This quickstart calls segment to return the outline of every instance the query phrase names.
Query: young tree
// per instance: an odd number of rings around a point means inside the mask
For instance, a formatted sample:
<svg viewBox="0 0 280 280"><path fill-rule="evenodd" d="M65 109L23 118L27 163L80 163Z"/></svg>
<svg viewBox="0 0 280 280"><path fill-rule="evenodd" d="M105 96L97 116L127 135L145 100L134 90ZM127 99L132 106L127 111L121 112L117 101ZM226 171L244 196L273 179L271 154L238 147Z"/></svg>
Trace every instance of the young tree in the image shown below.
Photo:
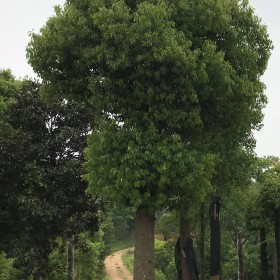
<svg viewBox="0 0 280 280"><path fill-rule="evenodd" d="M187 202L196 203L205 191L203 185L207 188L213 171L213 154L217 154L223 165L226 151L252 145L251 128L257 128L262 118L261 110L265 102L262 84L259 79L265 70L271 47L265 28L261 25L246 1L196 1L192 0L160 1L132 1L114 0L110 1L68 0L64 8L56 8L56 16L50 19L39 34L33 34L27 52L30 63L43 80L42 93L49 96L64 96L91 104L100 119L98 131L93 136L88 150L89 164L89 179L93 191L138 208L136 220L135 279L153 279L153 230L155 209L178 200L184 221ZM183 279L189 279L187 270ZM208 183L200 185L199 179ZM140 231L145 224L146 232ZM219 280L219 275L211 275Z"/></svg>

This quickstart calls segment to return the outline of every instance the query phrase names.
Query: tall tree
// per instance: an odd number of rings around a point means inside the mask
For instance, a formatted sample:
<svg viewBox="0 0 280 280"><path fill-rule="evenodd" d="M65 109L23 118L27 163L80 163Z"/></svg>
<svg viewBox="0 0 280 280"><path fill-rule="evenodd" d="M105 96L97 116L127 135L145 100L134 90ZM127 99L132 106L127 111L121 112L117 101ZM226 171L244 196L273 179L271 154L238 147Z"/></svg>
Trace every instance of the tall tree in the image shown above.
<svg viewBox="0 0 280 280"><path fill-rule="evenodd" d="M177 200L183 216L187 202L193 203L206 192L196 178L209 182L213 169L213 154L217 154L221 161L217 169L222 169L228 151L235 151L237 146L252 146L251 128L257 128L262 118L261 110L266 100L263 94L264 87L259 78L265 70L271 47L266 31L246 1L197 1L193 0L159 1L133 1L111 0L88 1L68 0L64 8L56 8L56 16L50 19L39 34L33 34L27 52L30 63L43 80L42 93L49 96L64 96L91 104L100 119L98 132L93 135L88 151L89 161L89 177L93 191L122 202L138 207L136 221L151 227L144 233L137 234L135 266L135 279L153 279L153 222L154 210ZM138 247L146 250L146 254L138 254ZM151 241L140 244L145 239Z"/></svg>
<svg viewBox="0 0 280 280"><path fill-rule="evenodd" d="M81 175L85 172L82 166L84 159L83 151L85 147L88 134L92 129L93 117L90 111L81 105L75 105L64 100L58 100L55 104L47 105L41 100L38 93L39 85L30 81L23 81L20 92L15 97L16 102L9 107L5 119L15 131L10 137L0 137L2 155L1 160L1 173L0 182L1 190L7 198L8 207L1 223L5 222L5 232L1 231L1 244L5 251L17 259L18 264L25 267L27 273L33 272L35 280L48 273L48 256L54 245L53 241L56 237L61 235L70 237L80 232L89 230L96 231L98 227L98 214L101 204L99 200L84 192L87 186L86 182L81 179Z"/></svg>

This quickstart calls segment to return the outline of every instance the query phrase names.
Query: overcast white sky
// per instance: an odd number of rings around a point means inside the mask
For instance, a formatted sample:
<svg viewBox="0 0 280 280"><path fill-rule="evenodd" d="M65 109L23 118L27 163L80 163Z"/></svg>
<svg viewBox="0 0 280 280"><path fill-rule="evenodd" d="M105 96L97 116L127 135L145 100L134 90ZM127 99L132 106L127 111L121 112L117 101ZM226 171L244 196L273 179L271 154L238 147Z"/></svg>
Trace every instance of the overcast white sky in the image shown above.
<svg viewBox="0 0 280 280"><path fill-rule="evenodd" d="M33 30L37 33L42 25L43 26L47 19L54 14L53 10L53 6L58 5L63 5L64 0L0 0L0 34L1 38L0 45L0 68L5 69L9 68L17 78L27 76L36 77L31 68L26 61L25 52L25 48L29 40L28 32ZM280 94L278 94L280 87L279 66L280 68L280 34L279 30L280 24L280 0L250 0L250 4L254 7L257 15L262 18L262 22L267 26L269 33L274 45L274 49L266 72L262 79L267 86L266 92L269 102L264 112L265 113L264 126L260 132L254 133L257 140L257 146L256 151L259 156L272 155L280 157L280 108L278 108L280 104Z"/></svg>

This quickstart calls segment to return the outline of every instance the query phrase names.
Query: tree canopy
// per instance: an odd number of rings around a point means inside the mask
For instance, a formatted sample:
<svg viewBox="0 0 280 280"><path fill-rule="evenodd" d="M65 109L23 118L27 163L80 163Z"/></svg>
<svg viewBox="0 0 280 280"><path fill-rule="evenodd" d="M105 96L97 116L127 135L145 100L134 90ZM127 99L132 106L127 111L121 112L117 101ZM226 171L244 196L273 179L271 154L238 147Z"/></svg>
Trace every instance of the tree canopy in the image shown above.
<svg viewBox="0 0 280 280"><path fill-rule="evenodd" d="M4 122L4 117L8 107L13 101L13 99L18 92L19 90L20 82L15 80L10 70L0 70L0 135L4 135L5 133L9 133L11 132L11 128L8 123Z"/></svg>
<svg viewBox="0 0 280 280"><path fill-rule="evenodd" d="M158 164L157 156L163 163L160 153L152 157L150 151L165 150L166 154L173 155L172 141L181 141L185 152L183 158L204 165L214 152L220 156L233 146L252 146L253 140L251 130L258 128L262 118L261 110L266 101L263 91L264 87L259 78L263 74L270 54L271 44L265 29L246 1L195 1L191 0L163 1L101 1L67 1L63 8L56 7L56 16L50 19L38 34L33 34L27 50L29 62L43 80L42 92L49 96L65 96L70 99L83 100L93 106L97 114L105 116L107 124L101 124L103 132L97 134L93 140L104 144L104 136L108 137L105 127L115 134L108 143L112 146L102 152L108 156L115 148L116 155L105 162L104 170L117 168L120 163L116 159L122 154L122 163L131 155L131 162L139 161L139 174L142 168L151 175L151 179L156 175L151 172ZM129 181L131 186L143 183L141 173ZM124 183L120 191L114 186L116 193L131 195L137 187L128 193ZM124 172L115 173L114 183L124 180ZM183 178L190 176L189 168L185 165ZM105 175L95 170L90 179ZM155 198L149 190L145 197L150 196L155 203ZM140 162L144 154L146 158L145 167ZM155 187L152 192L162 195ZM101 164L96 153L94 160ZM169 162L166 166L173 165L175 170L174 162ZM193 154L201 154L195 160ZM146 182L151 181L145 173ZM132 154L132 146L136 147ZM209 178L209 173L203 177ZM100 160L102 155L99 150Z"/></svg>

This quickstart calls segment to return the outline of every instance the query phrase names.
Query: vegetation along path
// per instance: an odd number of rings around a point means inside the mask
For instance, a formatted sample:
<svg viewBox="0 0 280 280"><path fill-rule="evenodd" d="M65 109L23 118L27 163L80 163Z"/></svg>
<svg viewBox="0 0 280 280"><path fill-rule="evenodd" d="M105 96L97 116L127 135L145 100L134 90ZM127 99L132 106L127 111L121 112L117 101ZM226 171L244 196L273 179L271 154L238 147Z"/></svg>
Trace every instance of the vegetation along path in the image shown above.
<svg viewBox="0 0 280 280"><path fill-rule="evenodd" d="M133 280L133 276L132 275L124 265L122 260L122 256L128 249L125 249L118 251L107 257L106 257L105 261L105 265L107 274L108 275L110 280Z"/></svg>

